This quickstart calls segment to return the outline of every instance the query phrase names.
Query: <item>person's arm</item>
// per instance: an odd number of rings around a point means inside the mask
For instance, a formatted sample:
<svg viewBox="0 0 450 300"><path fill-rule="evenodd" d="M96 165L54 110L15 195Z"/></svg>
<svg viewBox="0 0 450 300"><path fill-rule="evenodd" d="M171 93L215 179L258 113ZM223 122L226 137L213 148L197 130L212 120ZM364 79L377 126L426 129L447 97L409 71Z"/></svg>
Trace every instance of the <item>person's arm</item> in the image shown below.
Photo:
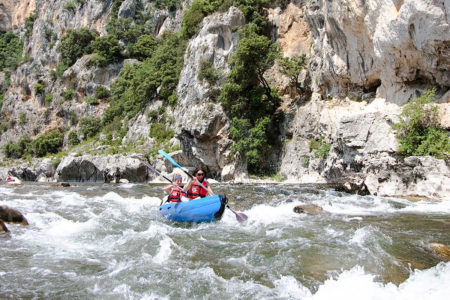
<svg viewBox="0 0 450 300"><path fill-rule="evenodd" d="M163 186L162 190L168 192L170 192L173 186L171 185L169 185L164 187Z"/></svg>
<svg viewBox="0 0 450 300"><path fill-rule="evenodd" d="M207 188L212 196L213 194L214 196L214 193L210 184L209 183L208 181L207 184Z"/></svg>
<svg viewBox="0 0 450 300"><path fill-rule="evenodd" d="M187 193L190 189L193 183L193 180L192 179L184 186L183 191Z"/></svg>

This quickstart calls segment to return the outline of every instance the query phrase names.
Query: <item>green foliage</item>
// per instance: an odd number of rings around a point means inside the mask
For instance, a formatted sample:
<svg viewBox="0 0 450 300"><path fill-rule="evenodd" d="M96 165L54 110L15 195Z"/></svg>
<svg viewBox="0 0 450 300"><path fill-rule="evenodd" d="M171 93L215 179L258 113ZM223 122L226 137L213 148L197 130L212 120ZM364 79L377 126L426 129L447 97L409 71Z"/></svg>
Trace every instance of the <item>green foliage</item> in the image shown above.
<svg viewBox="0 0 450 300"><path fill-rule="evenodd" d="M176 87L178 83L180 73L183 65L184 43L177 34L166 32L150 58L146 59L143 63L139 64L125 65L122 69L118 77L111 87L110 105L106 111L103 118L103 123L107 124L113 121L117 117L122 118L126 117L130 118L134 116L148 103L156 98L156 97L168 104L176 103ZM156 92L159 87L159 93Z"/></svg>
<svg viewBox="0 0 450 300"><path fill-rule="evenodd" d="M77 124L78 122L78 115L74 112L72 111L70 114L70 124L73 126Z"/></svg>
<svg viewBox="0 0 450 300"><path fill-rule="evenodd" d="M307 168L309 166L310 158L309 156L303 156L301 159L301 166L305 168Z"/></svg>
<svg viewBox="0 0 450 300"><path fill-rule="evenodd" d="M52 102L53 98L53 94L51 93L47 94L46 93L45 99L45 103L48 105Z"/></svg>
<svg viewBox="0 0 450 300"><path fill-rule="evenodd" d="M78 137L77 132L74 130L73 130L69 132L68 137L68 145L72 146L77 145L81 142L80 141Z"/></svg>
<svg viewBox="0 0 450 300"><path fill-rule="evenodd" d="M104 67L109 64L119 61L122 57L121 51L122 49L118 42L118 41L114 35L106 35L108 36L98 37L93 43L93 51L97 54L96 58L90 62L100 67Z"/></svg>
<svg viewBox="0 0 450 300"><path fill-rule="evenodd" d="M90 105L98 105L99 103L96 97L91 95L92 96L88 96L84 98L84 102Z"/></svg>
<svg viewBox="0 0 450 300"><path fill-rule="evenodd" d="M170 129L167 129L165 125L161 123L152 123L150 128L150 132L149 136L154 139L159 144L160 144L171 139L174 135L174 131Z"/></svg>
<svg viewBox="0 0 450 300"><path fill-rule="evenodd" d="M93 117L87 117L82 119L81 119L79 123L80 131L82 138L85 140L91 137L93 137L98 133L100 132L101 128L101 121Z"/></svg>
<svg viewBox="0 0 450 300"><path fill-rule="evenodd" d="M174 11L181 6L182 0L157 0L154 2L156 8L161 9L165 8L169 10L170 11Z"/></svg>
<svg viewBox="0 0 450 300"><path fill-rule="evenodd" d="M95 98L97 99L101 99L105 100L109 98L110 96L110 91L105 87L100 85L100 86L97 87L95 94Z"/></svg>
<svg viewBox="0 0 450 300"><path fill-rule="evenodd" d="M21 137L17 143L9 142L4 146L4 153L6 157L15 158L20 158L24 156L25 154L29 154L31 151L31 141L29 137L26 134Z"/></svg>
<svg viewBox="0 0 450 300"><path fill-rule="evenodd" d="M64 11L65 10L75 12L75 3L72 1L68 2L63 6Z"/></svg>
<svg viewBox="0 0 450 300"><path fill-rule="evenodd" d="M270 87L264 77L264 72L273 65L274 61L279 55L278 48L268 38L257 33L258 27L251 24L245 26L241 33L242 37L238 45L236 52L231 61L231 70L227 78L227 82L222 88L219 98L225 108L230 114L232 118L232 126L230 130L231 137L235 143L231 149L246 156L249 166L249 172L260 172L263 153L273 145L275 138L268 138L276 129L271 127L271 120L280 102L277 92Z"/></svg>
<svg viewBox="0 0 450 300"><path fill-rule="evenodd" d="M204 17L212 13L217 10L222 3L222 1L206 0L194 0L190 8L184 11L183 16L181 27L181 34L184 39L188 39L192 37L198 30L200 24Z"/></svg>
<svg viewBox="0 0 450 300"><path fill-rule="evenodd" d="M12 33L9 32L5 33L0 33L0 72L5 68L9 68L14 69L18 66L22 58L22 54L23 44L20 40L18 36Z"/></svg>
<svg viewBox="0 0 450 300"><path fill-rule="evenodd" d="M322 139L319 140L313 139L312 138L309 142L309 148L310 152L316 150L320 148L318 147L320 147L322 143Z"/></svg>
<svg viewBox="0 0 450 300"><path fill-rule="evenodd" d="M33 14L26 18L25 23L25 37L27 37L31 36L34 25L34 23L36 19L36 15Z"/></svg>
<svg viewBox="0 0 450 300"><path fill-rule="evenodd" d="M201 59L199 63L199 67L198 78L200 80L206 80L211 86L215 85L219 78L220 78L220 74L219 70L215 69L213 65L213 63L208 60Z"/></svg>
<svg viewBox="0 0 450 300"><path fill-rule="evenodd" d="M393 125L397 132L397 138L399 142L399 147L398 152L401 156L406 157L414 155L420 156L424 155L428 155L440 158L444 158L448 157L450 150L450 144L448 134L439 126L438 119L438 114L437 107L431 103L435 95L435 90L428 90L420 97L416 98L409 102L404 106L401 114L399 123Z"/></svg>
<svg viewBox="0 0 450 300"><path fill-rule="evenodd" d="M19 124L22 125L26 124L27 120L26 118L26 114L23 112L19 114Z"/></svg>
<svg viewBox="0 0 450 300"><path fill-rule="evenodd" d="M39 82L34 85L34 90L36 95L43 95L45 92L45 84L41 82Z"/></svg>
<svg viewBox="0 0 450 300"><path fill-rule="evenodd" d="M78 30L69 29L66 34L62 37L61 41L57 48L61 55L61 59L63 64L67 67L71 66L76 60L80 58L84 55L92 53L93 49L93 41L96 39L97 35L96 33L86 28L82 28Z"/></svg>
<svg viewBox="0 0 450 300"><path fill-rule="evenodd" d="M74 94L75 93L73 89L66 89L65 91L61 92L61 96L62 96L64 100L71 100L73 98Z"/></svg>
<svg viewBox="0 0 450 300"><path fill-rule="evenodd" d="M303 55L297 56L291 57L293 58L284 57L279 60L280 69L281 73L289 77L291 85L297 88L298 89L299 88L298 77L301 71L305 67L307 62L306 56L304 53Z"/></svg>
<svg viewBox="0 0 450 300"><path fill-rule="evenodd" d="M48 153L58 153L62 147L63 143L63 134L58 131L57 129L53 129L47 133L38 136L32 143L34 152L36 156L40 157L44 156Z"/></svg>
<svg viewBox="0 0 450 300"><path fill-rule="evenodd" d="M131 49L131 55L132 57L142 61L149 57L151 57L152 54L156 48L158 43L156 39L153 35L149 34L146 34L139 37L136 43Z"/></svg>
<svg viewBox="0 0 450 300"><path fill-rule="evenodd" d="M329 143L322 143L320 147L316 150L315 154L314 154L316 158L325 159L326 159L331 148L331 144Z"/></svg>

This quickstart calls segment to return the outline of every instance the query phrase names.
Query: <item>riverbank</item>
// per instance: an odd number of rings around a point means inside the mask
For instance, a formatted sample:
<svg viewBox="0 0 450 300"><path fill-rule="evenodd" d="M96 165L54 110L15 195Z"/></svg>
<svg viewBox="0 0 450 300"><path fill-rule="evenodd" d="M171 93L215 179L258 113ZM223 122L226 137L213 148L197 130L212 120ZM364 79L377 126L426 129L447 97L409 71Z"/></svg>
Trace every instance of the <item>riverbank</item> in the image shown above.
<svg viewBox="0 0 450 300"><path fill-rule="evenodd" d="M307 176L290 177L286 179L279 175L260 178L246 175L237 177L232 180L223 181L210 178L210 182L221 182L237 184L268 183L299 184L314 184L332 187L339 191L363 195L395 196L413 199L450 200L450 172L449 163L443 160L427 157L414 157L382 165L376 174L352 173L344 173L340 176L321 176L314 174ZM34 159L30 161L8 161L8 165L4 164L0 168L0 179L5 180L9 174L23 181L50 182L120 182L121 179L130 182L143 182L166 183L163 179L149 170L146 166L141 163L142 155L128 154L126 155L103 155L99 156L87 155L71 155L61 158L56 157L39 159ZM180 173L183 177L183 182L187 182L188 178L185 174L161 157L157 157L150 163L162 174L170 178L174 173ZM193 169L186 160L180 150L171 154L174 159L179 162L189 170Z"/></svg>

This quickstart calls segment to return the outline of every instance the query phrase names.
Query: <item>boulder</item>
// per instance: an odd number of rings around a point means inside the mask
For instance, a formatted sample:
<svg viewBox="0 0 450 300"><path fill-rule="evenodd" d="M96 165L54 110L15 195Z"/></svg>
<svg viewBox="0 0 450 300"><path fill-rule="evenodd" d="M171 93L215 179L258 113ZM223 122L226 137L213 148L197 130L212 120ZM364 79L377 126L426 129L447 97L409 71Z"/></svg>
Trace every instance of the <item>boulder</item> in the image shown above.
<svg viewBox="0 0 450 300"><path fill-rule="evenodd" d="M442 260L446 262L450 261L450 246L438 243L428 243L426 247L433 251L433 253L437 256Z"/></svg>
<svg viewBox="0 0 450 300"><path fill-rule="evenodd" d="M367 187L364 182L365 178L364 174L357 173L355 174L346 174L341 177L337 180L330 183L330 186L336 190L336 191L340 191L353 194L364 195L368 195L369 191Z"/></svg>
<svg viewBox="0 0 450 300"><path fill-rule="evenodd" d="M0 221L2 221L8 223L17 223L23 225L28 225L28 221L27 220L18 210L11 208L7 206L0 206Z"/></svg>
<svg viewBox="0 0 450 300"><path fill-rule="evenodd" d="M314 204L302 204L304 205L299 205L295 207L294 207L293 211L296 213L316 214L320 214L323 213L323 209L319 206Z"/></svg>

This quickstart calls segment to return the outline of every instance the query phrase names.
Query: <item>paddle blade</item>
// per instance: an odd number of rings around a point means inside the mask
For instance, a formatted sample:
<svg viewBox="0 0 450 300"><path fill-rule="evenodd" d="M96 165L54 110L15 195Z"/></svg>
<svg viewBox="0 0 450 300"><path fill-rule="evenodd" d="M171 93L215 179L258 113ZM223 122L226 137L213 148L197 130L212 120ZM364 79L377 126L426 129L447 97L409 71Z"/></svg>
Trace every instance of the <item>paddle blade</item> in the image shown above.
<svg viewBox="0 0 450 300"><path fill-rule="evenodd" d="M248 216L243 213L235 213L237 221L239 222L243 222L247 220L248 218Z"/></svg>
<svg viewBox="0 0 450 300"><path fill-rule="evenodd" d="M164 151L162 150L158 150L158 153L162 155L167 159L175 166L181 169L181 167L178 163L177 164L173 158L172 160L172 157Z"/></svg>
<svg viewBox="0 0 450 300"><path fill-rule="evenodd" d="M243 222L247 220L248 218L248 216L246 214L234 211L228 204L227 207L227 208L231 210L235 215L238 222Z"/></svg>

